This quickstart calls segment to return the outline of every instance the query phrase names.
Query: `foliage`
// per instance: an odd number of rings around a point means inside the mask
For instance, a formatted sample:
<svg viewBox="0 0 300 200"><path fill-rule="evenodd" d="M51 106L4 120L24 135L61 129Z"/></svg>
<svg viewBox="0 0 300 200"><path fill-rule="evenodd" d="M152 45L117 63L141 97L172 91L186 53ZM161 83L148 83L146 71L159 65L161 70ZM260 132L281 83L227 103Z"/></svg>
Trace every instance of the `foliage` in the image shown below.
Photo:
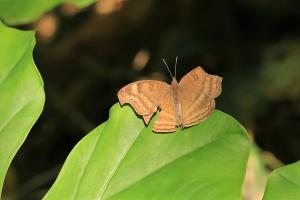
<svg viewBox="0 0 300 200"><path fill-rule="evenodd" d="M79 94L86 98L87 85L98 81L101 75L103 82L111 79L115 81L121 75L121 82L136 78L132 70L126 69L127 73L115 73L113 69L105 70L97 68L93 61L98 56L103 66L127 66L129 58L141 48L150 52L152 65L156 65L159 56L183 55L183 60L196 60L198 65L199 57L204 66L215 68L220 64L225 69L223 74L226 79L223 96L219 105L230 114L235 113L239 120L252 121L256 115L262 113L273 100L291 100L294 106L298 109L299 90L299 40L293 39L283 40L269 49L260 64L256 62L262 47L268 46L268 41L264 41L265 35L269 35L271 41L279 41L276 35L286 34L289 30L283 29L272 36L273 30L279 30L282 25L300 15L295 5L287 3L263 4L247 1L236 4L225 3L208 6L206 1L185 3L179 2L171 9L168 2L142 1L132 1L132 5L127 4L127 11L116 14L113 18L90 15L88 22L75 19L77 27L71 30L72 34L68 35L52 48L45 48L44 59L38 61L46 65L45 59L51 68L65 66L61 62L66 62L70 68L64 67L65 75L76 72L74 64L78 67L85 59L84 69L89 69L90 73L82 74L82 70L78 70L83 80L69 80L71 98ZM249 143L244 129L231 117L219 111L215 111L209 119L198 125L183 131L179 130L173 134L154 134L151 129L154 119L149 127L145 127L142 121L136 117L130 108L116 105L111 108L109 120L84 137L75 147L67 159L55 183L44 198L46 199L196 199L200 197L204 199L239 199L249 150ZM7 168L43 109L44 100L43 82L32 59L32 51L35 44L34 31L20 31L5 27L0 21L0 193ZM68 2L80 7L88 5L96 0L27 0L23 1L9 0L0 0L0 19L6 23L14 25L31 22L57 5ZM299 188L300 183L299 162L274 170L267 183L264 199L300 199ZM90 127L91 123L87 123L82 116L75 112L76 123L81 122L83 127ZM81 51L88 49L84 44L91 45L90 39L99 51ZM188 14L173 16L178 5ZM233 13L238 6L243 15L235 17ZM271 113L271 126L276 129L274 114ZM267 123L262 123L256 133L267 127ZM247 28L233 26L246 22ZM216 30L223 37L215 37ZM118 56L118 62L111 62L110 57L114 60ZM69 34L70 30L63 29L63 33ZM297 143L293 142L287 145L293 147ZM249 34L249 30L255 30L255 34ZM66 77L58 79L65 83ZM122 7L120 2L114 8ZM222 18L215 17L215 13L219 14ZM70 107L65 112L70 115ZM166 13L166 15L157 15L157 13ZM106 89L115 92L115 88ZM184 21L179 17L184 15ZM291 126L285 126L288 131Z"/></svg>
<svg viewBox="0 0 300 200"><path fill-rule="evenodd" d="M16 0L0 0L0 19L4 21L9 24L15 24L13 25L19 24L28 23L35 20L44 13L49 10L62 3L69 2L81 7L86 6L90 4L96 0L69 0L71 1L63 0L24 0L20 1Z"/></svg>
<svg viewBox="0 0 300 200"><path fill-rule="evenodd" d="M178 130L173 134L157 134L151 131L153 121L147 128L141 119L137 117L129 106L120 107L118 103L111 108L109 120L88 134L73 150L67 159L62 170L55 183L46 196L44 200L59 199L160 199L210 199L240 199L245 170L249 152L249 142L245 131L241 125L231 117L219 111L215 111L205 122L184 130Z"/></svg>
<svg viewBox="0 0 300 200"><path fill-rule="evenodd" d="M287 39L270 47L265 56L264 67L261 73L262 81L264 92L269 98L278 99L290 99L296 101L300 98L300 82L299 75L300 77L299 62L299 56L300 50L299 46L300 42L299 39L295 40L296 39Z"/></svg>
<svg viewBox="0 0 300 200"><path fill-rule="evenodd" d="M34 31L20 31L12 28L8 28L0 22L0 42L1 46L0 51L0 129L0 192L2 187L5 175L10 163L23 142L34 123L35 123L41 112L44 104L44 95L43 82L32 58L32 52L35 44Z"/></svg>
<svg viewBox="0 0 300 200"><path fill-rule="evenodd" d="M279 168L273 171L270 176L268 181L263 199L264 200L272 200L276 199L277 200L296 199L300 199L300 161L297 162L280 168Z"/></svg>

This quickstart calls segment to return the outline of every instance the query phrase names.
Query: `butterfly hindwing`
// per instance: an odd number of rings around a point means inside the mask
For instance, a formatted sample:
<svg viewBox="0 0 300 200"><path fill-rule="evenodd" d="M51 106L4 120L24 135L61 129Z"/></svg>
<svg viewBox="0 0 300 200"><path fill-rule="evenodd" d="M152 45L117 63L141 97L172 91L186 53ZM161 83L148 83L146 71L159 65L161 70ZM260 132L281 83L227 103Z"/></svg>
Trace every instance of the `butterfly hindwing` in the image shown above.
<svg viewBox="0 0 300 200"><path fill-rule="evenodd" d="M177 122L176 117L177 113L175 111L175 105L173 95L171 89L172 88L169 88L166 93L162 94L162 96L159 107L160 107L160 111L156 120L154 124L153 129L156 132L172 132L176 131Z"/></svg>
<svg viewBox="0 0 300 200"><path fill-rule="evenodd" d="M181 100L182 112L182 126L185 127L189 127L194 125L206 119L211 113L215 108L215 100L213 99L209 99L205 96L203 95L199 95L197 99L196 97L193 103L192 103L187 99L184 98L187 96L182 96ZM178 92L181 94L185 94L187 92L182 91Z"/></svg>

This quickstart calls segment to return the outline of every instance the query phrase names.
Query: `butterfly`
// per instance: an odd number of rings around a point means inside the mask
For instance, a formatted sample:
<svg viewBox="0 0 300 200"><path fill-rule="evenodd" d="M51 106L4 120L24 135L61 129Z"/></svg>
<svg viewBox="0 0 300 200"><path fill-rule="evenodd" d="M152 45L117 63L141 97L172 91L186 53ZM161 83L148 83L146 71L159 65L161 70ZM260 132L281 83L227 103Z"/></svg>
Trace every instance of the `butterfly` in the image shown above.
<svg viewBox="0 0 300 200"><path fill-rule="evenodd" d="M176 127L180 127L184 128L192 126L206 119L212 112L215 108L215 98L219 96L221 92L221 87L222 77L207 74L202 67L197 67L185 75L178 83L176 79L176 64L175 67L175 76L172 75L166 63L165 63L172 77L171 85L161 81L153 80L147 80L137 81L129 84L120 89L118 93L118 98L121 105L126 104L130 104L137 113L143 117L144 122L148 125L150 120L159 108L160 111L154 124L152 130L159 133L176 132Z"/></svg>

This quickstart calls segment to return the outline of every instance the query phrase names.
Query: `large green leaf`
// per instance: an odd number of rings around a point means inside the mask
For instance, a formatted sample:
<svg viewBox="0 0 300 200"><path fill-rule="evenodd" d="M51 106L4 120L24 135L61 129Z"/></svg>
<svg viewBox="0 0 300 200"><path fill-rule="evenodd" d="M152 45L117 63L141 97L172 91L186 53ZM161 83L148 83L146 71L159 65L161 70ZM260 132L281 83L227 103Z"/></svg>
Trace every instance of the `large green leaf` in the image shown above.
<svg viewBox="0 0 300 200"><path fill-rule="evenodd" d="M46 200L95 199L102 200L106 199L113 200L139 200L152 199L162 200L215 199L241 199L241 191L250 145L245 131L241 125L231 117L219 111L215 111L207 120L193 127L178 131L172 134L157 134L151 131L154 119L149 126L145 127L143 121L137 117L129 106L120 107L118 103L111 108L109 120L101 125L90 133L77 144L68 157L56 181L44 198Z"/></svg>
<svg viewBox="0 0 300 200"><path fill-rule="evenodd" d="M268 180L263 200L296 200L300 199L300 161L297 162L274 170L271 174L271 175Z"/></svg>
<svg viewBox="0 0 300 200"><path fill-rule="evenodd" d="M76 5L80 7L86 6L97 0L0 0L0 19L1 19L7 23L12 24L19 24L28 23L36 19L40 16L47 11L60 4L66 2L74 3Z"/></svg>
<svg viewBox="0 0 300 200"><path fill-rule="evenodd" d="M2 189L4 178L9 165L17 151L23 142L34 123L35 123L41 112L44 104L44 95L43 82L39 73L35 66L32 57L32 53L35 43L34 31L21 31L4 26L0 20L0 195Z"/></svg>

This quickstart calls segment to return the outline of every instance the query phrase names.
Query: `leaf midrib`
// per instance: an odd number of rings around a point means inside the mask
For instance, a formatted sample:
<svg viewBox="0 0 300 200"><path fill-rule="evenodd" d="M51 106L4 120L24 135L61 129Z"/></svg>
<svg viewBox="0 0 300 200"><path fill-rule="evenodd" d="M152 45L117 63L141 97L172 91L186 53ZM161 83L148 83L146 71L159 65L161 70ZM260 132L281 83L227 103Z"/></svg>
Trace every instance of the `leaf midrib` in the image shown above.
<svg viewBox="0 0 300 200"><path fill-rule="evenodd" d="M100 200L103 195L105 192L109 184L115 173L119 167L123 160L126 156L128 152L135 142L140 135L141 131L140 132L136 138L134 140L130 146L125 152L122 156L120 160L117 164L115 168L113 169L112 173L108 178L104 180L105 182L104 186L101 188L103 188L102 191L97 199ZM72 199L77 199L78 192L82 181L81 181L84 176L84 175L86 172L87 167L89 164L91 157L93 156L102 134L102 133L105 129L105 127L103 127L103 128L99 134L99 135L91 153L88 159L83 171L80 176L80 178L77 185L76 186L75 192L71 198ZM121 115L118 115L118 119L117 120L118 122L122 119ZM121 124L120 123L116 123L119 124ZM104 125L107 126L107 124ZM118 127L114 128L117 129L117 128Z"/></svg>
<svg viewBox="0 0 300 200"><path fill-rule="evenodd" d="M82 178L83 178L85 173L86 173L86 169L90 161L90 160L94 153L97 145L99 141L99 139L102 134L104 127L102 130L101 128L101 132L98 135L97 140L93 148L93 150L89 156L89 159L88 157L87 162L84 168L84 169L80 175L80 177L78 183L77 185L76 183L75 190L75 191L72 196L71 199L76 199L78 194L78 187L79 189L81 184Z"/></svg>
<svg viewBox="0 0 300 200"><path fill-rule="evenodd" d="M122 162L128 153L129 151L137 140L137 139L141 134L145 128L145 127L138 133L137 137L134 140L129 147L122 156L120 160L117 164L115 168L113 169L112 173L105 181L104 187L102 191L99 196L98 200L101 200L102 196L105 194L106 190L108 187L117 170L118 170ZM118 120L119 122L121 118L119 114L118 117L119 116ZM117 124L119 124L118 122Z"/></svg>

